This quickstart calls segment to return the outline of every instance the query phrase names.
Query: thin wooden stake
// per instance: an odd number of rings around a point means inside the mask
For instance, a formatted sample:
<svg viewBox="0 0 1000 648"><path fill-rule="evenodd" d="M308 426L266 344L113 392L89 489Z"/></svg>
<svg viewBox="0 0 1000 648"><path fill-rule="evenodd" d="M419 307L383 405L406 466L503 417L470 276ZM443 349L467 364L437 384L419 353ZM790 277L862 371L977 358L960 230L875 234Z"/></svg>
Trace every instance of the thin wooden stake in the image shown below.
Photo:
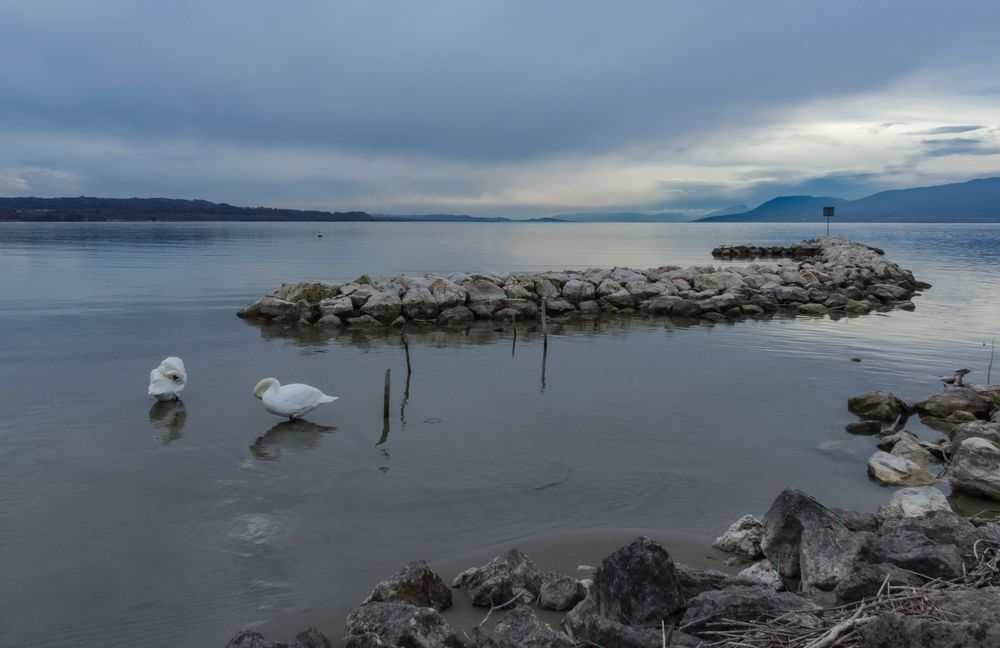
<svg viewBox="0 0 1000 648"><path fill-rule="evenodd" d="M512 353L512 357L514 357L516 349L517 334L516 321L516 316L512 314L511 319L511 323L513 330Z"/></svg>
<svg viewBox="0 0 1000 648"><path fill-rule="evenodd" d="M547 350L547 345L548 341L547 336L547 328L546 305L546 299L542 297L541 304L541 321L543 337L543 348Z"/></svg>
<svg viewBox="0 0 1000 648"><path fill-rule="evenodd" d="M390 369L387 369L385 373L384 390L383 415L384 420L388 421L390 408Z"/></svg>
<svg viewBox="0 0 1000 648"><path fill-rule="evenodd" d="M987 379L986 383L987 385L991 384L991 373L994 359L995 351L995 338L991 342L991 351L990 358L988 366Z"/></svg>
<svg viewBox="0 0 1000 648"><path fill-rule="evenodd" d="M404 348L406 360L407 372L408 378L412 371L410 357L408 341L406 334L405 329L400 331L400 336L401 342Z"/></svg>

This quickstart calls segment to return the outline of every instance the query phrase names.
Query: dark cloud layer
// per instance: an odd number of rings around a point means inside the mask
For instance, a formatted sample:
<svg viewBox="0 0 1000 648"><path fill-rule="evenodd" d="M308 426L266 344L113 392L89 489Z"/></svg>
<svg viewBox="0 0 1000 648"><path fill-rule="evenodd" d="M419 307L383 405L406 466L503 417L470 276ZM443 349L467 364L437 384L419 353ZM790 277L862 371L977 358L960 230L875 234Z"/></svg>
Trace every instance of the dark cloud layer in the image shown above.
<svg viewBox="0 0 1000 648"><path fill-rule="evenodd" d="M695 134L767 123L777 111L793 104L876 91L928 66L1000 58L995 31L1000 12L993 1L950 3L945 11L938 2L836 3L814 0L613 3L588 1L394 2L135 1L12 0L0 5L0 88L0 136L46 134L85 147L89 140L110 140L128 147L169 147L175 141L196 142L207 160L220 148L271 152L292 149L357 156L394 156L464 165L521 163L557 156L592 156L628 150L640 156L682 145ZM99 168L74 169L87 176L83 190L120 186L122 191L183 194L184 176L139 179L114 176L129 164L120 157ZM304 172L286 184L321 202L379 193L378 183L314 181ZM66 168L80 151L0 158L0 169ZM258 180L238 181L219 168L215 183L226 182L237 193ZM924 134L963 133L978 126L948 126ZM288 201L288 194L270 196L270 202Z"/></svg>

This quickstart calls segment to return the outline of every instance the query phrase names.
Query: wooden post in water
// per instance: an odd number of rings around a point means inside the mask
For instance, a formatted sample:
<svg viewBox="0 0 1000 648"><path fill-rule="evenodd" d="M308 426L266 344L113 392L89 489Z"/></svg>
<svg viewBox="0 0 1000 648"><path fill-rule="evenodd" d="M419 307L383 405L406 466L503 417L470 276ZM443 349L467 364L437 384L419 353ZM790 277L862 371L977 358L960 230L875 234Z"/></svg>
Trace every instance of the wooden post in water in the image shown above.
<svg viewBox="0 0 1000 648"><path fill-rule="evenodd" d="M543 297L541 301L541 322L543 337L543 349L547 351L547 329L546 306L546 299Z"/></svg>
<svg viewBox="0 0 1000 648"><path fill-rule="evenodd" d="M384 388L383 417L386 422L389 418L390 402L390 369L387 369L385 373Z"/></svg>
<svg viewBox="0 0 1000 648"><path fill-rule="evenodd" d="M400 336L401 342L404 348L405 352L407 371L408 378L412 370L411 366L408 341L407 337L405 333L405 329L400 330Z"/></svg>
<svg viewBox="0 0 1000 648"><path fill-rule="evenodd" d="M543 349L542 370L541 377L542 391L544 391L546 379L547 347L547 330L546 307L546 299L542 297L541 304L541 319L543 338Z"/></svg>
<svg viewBox="0 0 1000 648"><path fill-rule="evenodd" d="M511 319L511 323L513 330L512 353L512 357L514 357L516 349L517 334L516 321L516 316L512 314Z"/></svg>

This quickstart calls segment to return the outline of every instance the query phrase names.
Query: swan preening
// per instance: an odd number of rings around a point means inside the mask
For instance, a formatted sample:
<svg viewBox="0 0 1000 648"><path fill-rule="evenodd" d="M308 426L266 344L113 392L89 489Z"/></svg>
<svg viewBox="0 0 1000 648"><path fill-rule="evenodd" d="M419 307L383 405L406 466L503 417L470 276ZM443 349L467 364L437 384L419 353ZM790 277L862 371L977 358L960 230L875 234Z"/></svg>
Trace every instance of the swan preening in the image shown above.
<svg viewBox="0 0 1000 648"><path fill-rule="evenodd" d="M186 384L186 372L183 362L180 358L171 356L164 359L159 366L151 371L148 393L160 401L169 401L178 399Z"/></svg>
<svg viewBox="0 0 1000 648"><path fill-rule="evenodd" d="M267 411L274 414L287 417L293 421L323 404L335 401L338 397L325 395L321 390L305 384L291 384L282 386L276 378L270 377L260 380L253 390L255 398L261 399Z"/></svg>

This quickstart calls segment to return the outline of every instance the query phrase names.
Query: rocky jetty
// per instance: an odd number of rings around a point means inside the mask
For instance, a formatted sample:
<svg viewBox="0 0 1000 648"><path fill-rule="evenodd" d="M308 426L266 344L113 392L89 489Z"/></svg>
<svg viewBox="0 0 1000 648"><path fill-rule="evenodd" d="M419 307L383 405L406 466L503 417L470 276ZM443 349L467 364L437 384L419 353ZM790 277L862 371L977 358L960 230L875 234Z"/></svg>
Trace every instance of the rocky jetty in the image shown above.
<svg viewBox="0 0 1000 648"><path fill-rule="evenodd" d="M870 391L849 399L847 408L861 419L846 426L848 433L874 435L878 449L868 460L868 473L875 480L888 485L907 486L929 485L946 479L954 490L1000 501L1000 385L962 384L931 395L911 405L894 394L880 391ZM914 414L928 427L943 433L945 437L932 441L923 440L906 428L906 424Z"/></svg>
<svg viewBox="0 0 1000 648"><path fill-rule="evenodd" d="M787 247L725 246L712 251L716 257L741 259L759 256L786 257L782 260L723 267L710 265L685 267L667 265L643 270L625 267L534 273L473 273L402 275L388 279L363 275L345 283L319 281L287 284L238 311L243 319L332 328L406 325L464 326L476 320L537 320L544 309L549 318L594 317L604 314L641 312L653 316L721 321L772 316L776 314L823 316L857 315L896 308L913 309L912 295L930 285L917 281L911 272L885 259L881 250L839 237L824 237Z"/></svg>
<svg viewBox="0 0 1000 648"><path fill-rule="evenodd" d="M761 518L748 515L735 522L716 543L755 563L736 576L678 565L664 546L642 536L603 559L590 582L551 572L539 572L530 558L515 549L457 575L452 584L485 612L483 621L466 631L455 630L440 613L452 603L443 579L418 560L376 585L371 596L349 615L343 645L352 648L485 648L601 646L612 648L644 648L714 646L857 646L883 648L910 646L962 648L1000 645L1000 526L988 523L977 526L953 513L941 492L929 487L901 489L875 514L828 508L801 490L785 489ZM238 633L226 648L288 648L251 631ZM293 648L322 648L331 644L316 629L297 635ZM543 621L534 606L568 611L559 628Z"/></svg>

